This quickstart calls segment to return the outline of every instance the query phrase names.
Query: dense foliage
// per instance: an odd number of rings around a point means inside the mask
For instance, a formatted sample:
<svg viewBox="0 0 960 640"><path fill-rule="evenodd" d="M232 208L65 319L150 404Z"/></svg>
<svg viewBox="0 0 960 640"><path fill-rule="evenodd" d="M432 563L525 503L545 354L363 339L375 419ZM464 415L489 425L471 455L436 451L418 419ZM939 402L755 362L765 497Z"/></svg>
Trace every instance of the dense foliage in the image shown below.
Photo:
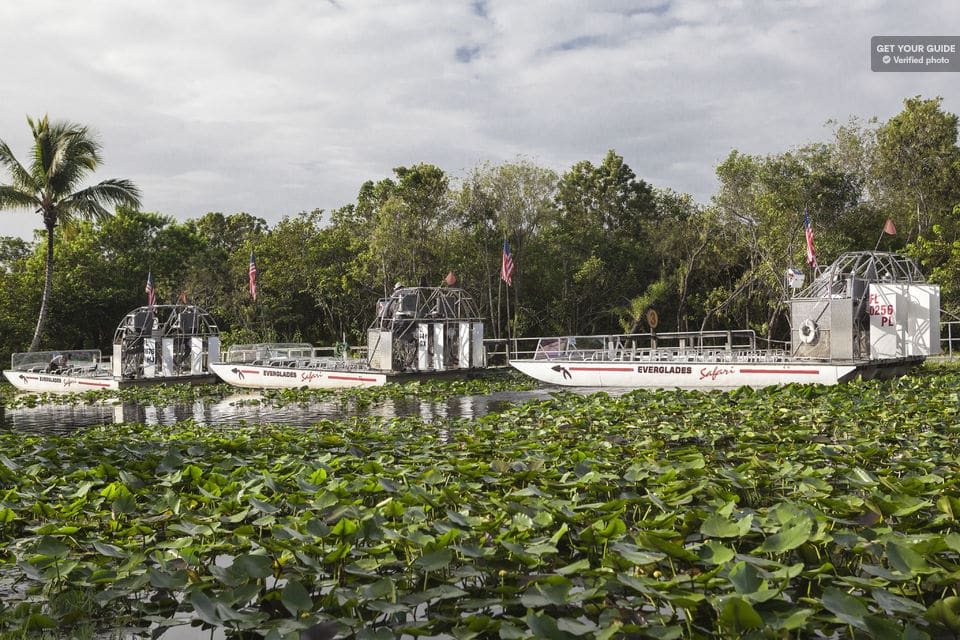
<svg viewBox="0 0 960 640"><path fill-rule="evenodd" d="M903 251L921 260L925 272L943 288L943 308L954 313L960 306L960 148L957 144L957 117L942 110L940 100L916 97L905 101L903 111L886 122L832 123L830 139L771 155L747 155L734 150L717 166L718 190L708 205L642 180L613 149L598 163L580 161L561 175L525 160L477 167L456 180L429 163L395 168L394 176L361 185L355 202L331 211L302 212L271 226L252 215L211 213L180 223L162 214L120 208L113 217L80 223L73 232L55 236L53 300L43 344L49 348L107 347L116 324L128 310L145 302L144 282L152 271L160 302L172 303L182 295L212 311L225 334L225 343L269 339L361 343L377 299L392 289L394 283L439 285L450 271L479 304L491 336L646 330L646 310L656 308L662 331L708 328L753 328L766 337L785 338L785 269L805 266L803 212L810 212L820 264L827 264L842 251L880 249ZM0 360L26 347L40 305L45 263L41 230L34 245L0 237ZM499 278L503 238L508 239L517 268L509 289ZM255 251L260 283L256 302L246 290L250 250ZM888 217L896 223L897 235L880 234Z"/></svg>
<svg viewBox="0 0 960 640"><path fill-rule="evenodd" d="M352 419L323 421L304 431L280 425L224 429L185 422L172 427L123 424L60 436L0 433L0 596L0 630L22 637L59 637L101 629L152 630L154 637L172 625L218 627L244 638L359 637L549 638L808 637L941 638L960 632L960 490L956 447L959 374L925 370L900 380L860 382L838 387L796 386L729 393L635 391L619 397L562 393L478 419Z"/></svg>
<svg viewBox="0 0 960 640"><path fill-rule="evenodd" d="M72 228L77 219L103 219L111 215L106 205L126 206L133 208L140 206L139 190L131 181L120 179L108 179L91 186L85 186L85 177L101 164L100 144L86 127L65 121L51 121L46 116L36 121L28 117L33 140L29 163L24 164L17 160L6 143L0 140L0 166L7 170L11 178L10 184L0 184L0 209L9 208L31 210L41 215L45 234L45 275L39 315L29 351L36 351L44 334L46 320L52 300L55 237L54 232L57 227Z"/></svg>

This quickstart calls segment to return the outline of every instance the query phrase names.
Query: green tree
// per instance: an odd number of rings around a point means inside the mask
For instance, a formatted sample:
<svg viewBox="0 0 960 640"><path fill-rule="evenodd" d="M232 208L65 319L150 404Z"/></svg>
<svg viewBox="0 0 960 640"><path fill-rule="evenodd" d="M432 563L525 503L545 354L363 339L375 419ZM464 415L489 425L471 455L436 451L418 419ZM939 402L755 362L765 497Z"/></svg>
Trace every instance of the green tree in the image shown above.
<svg viewBox="0 0 960 640"><path fill-rule="evenodd" d="M456 198L459 228L469 230L459 238L461 250L471 256L469 263L474 265L476 276L485 284L477 289L482 309L489 309L495 336L500 336L508 321L513 327L510 335L542 330L550 321L550 315L544 308L556 278L555 266L542 241L544 229L553 223L556 217L555 199L557 176L552 170L543 168L523 159L498 165L485 164L477 168L464 179ZM508 239L516 269L510 287L505 287L500 277L503 242ZM508 298L511 318L507 318L506 310Z"/></svg>
<svg viewBox="0 0 960 640"><path fill-rule="evenodd" d="M97 169L101 162L99 143L87 127L64 121L51 121L45 116L37 122L28 117L33 139L30 164L27 168L18 161L6 143L0 140L0 164L10 173L11 183L0 185L0 208L29 208L41 214L46 234L46 253L44 285L37 325L29 348L32 352L39 348L49 310L53 285L54 257L54 231L57 225L70 226L78 219L90 218L101 219L111 215L104 205L112 204L136 208L140 206L140 191L131 181L120 179L109 179L92 186L82 187L84 177Z"/></svg>
<svg viewBox="0 0 960 640"><path fill-rule="evenodd" d="M101 220L79 220L73 233L55 234L54 255L58 276L54 281L52 297L59 302L50 309L44 333L46 339L62 348L95 348L109 350L118 321L130 310L146 304L144 286L148 271L152 270L159 303L173 303L184 288L184 267L203 253L204 246L187 225L175 223L171 217L118 207L116 213ZM0 325L3 329L0 347L14 351L29 340L29 309L39 305L44 276L45 252L44 242L31 246L31 254L14 261L0 277Z"/></svg>
<svg viewBox="0 0 960 640"><path fill-rule="evenodd" d="M324 261L318 249L321 227L322 211L316 210L309 213L302 213L295 217L285 217L267 234L258 242L257 253L258 269L263 271L258 302L270 327L277 331L279 340L316 342L329 339L322 330L319 311L311 290Z"/></svg>
<svg viewBox="0 0 960 640"><path fill-rule="evenodd" d="M24 309L30 309L34 298L39 298L39 286L42 276L31 281L27 276L29 269L29 261L34 246L18 238L3 237L0 241L3 251L3 256L0 260L0 362L10 362L10 356L13 352L20 351L29 340L33 330L33 318L24 313Z"/></svg>
<svg viewBox="0 0 960 640"><path fill-rule="evenodd" d="M615 309L643 291L651 281L657 278L656 259L649 250L649 231L658 216L653 191L649 184L639 178L615 151L609 150L601 163L595 166L588 161L579 162L561 177L557 190L558 220L550 235L550 245L557 250L556 263L562 277L555 306L564 332L592 332L614 330Z"/></svg>
<svg viewBox="0 0 960 640"><path fill-rule="evenodd" d="M940 286L940 304L942 312L949 315L954 320L960 317L960 239L947 239L941 225L934 225L929 236L919 237L917 242L909 247L909 254L920 262L928 281ZM960 218L960 203L954 209L954 216Z"/></svg>
<svg viewBox="0 0 960 640"><path fill-rule="evenodd" d="M360 200L361 209L370 215L369 244L366 259L370 273L378 273L385 294L396 280L410 285L438 283L446 273L442 266L447 260L447 249L443 241L451 221L449 183L444 171L430 164L419 164L412 167L398 167L394 169L397 181L387 179L376 185L366 184L362 190Z"/></svg>
<svg viewBox="0 0 960 640"><path fill-rule="evenodd" d="M905 100L903 110L881 126L876 133L876 144L871 166L874 196L886 214L898 223L898 230L906 241L913 241L918 237L928 235L935 225L942 225L941 230L950 239L960 237L953 215L953 208L960 200L960 148L957 144L958 130L958 116L941 110L942 98L926 99L917 96Z"/></svg>
<svg viewBox="0 0 960 640"><path fill-rule="evenodd" d="M329 216L328 223L320 228L313 244L311 255L317 267L306 286L314 303L321 311L322 324L326 327L322 335L328 340L345 340L355 344L366 340L365 330L370 323L377 299L383 294L375 282L365 282L361 276L364 272L361 260L366 240L363 234L363 223L352 204L333 211Z"/></svg>
<svg viewBox="0 0 960 640"><path fill-rule="evenodd" d="M721 187L713 199L722 223L727 229L732 255L742 255L742 275L733 286L715 292L716 304L705 312L703 326L713 317L745 326L751 326L769 338L776 334L785 335L786 307L783 303L788 295L784 275L788 267L804 263L805 258L804 213L809 212L815 236L818 261L826 263L847 247L837 242L839 221L848 220L861 201L861 192L854 180L835 163L829 145L813 144L794 151L761 157L741 154L735 150L716 168Z"/></svg>
<svg viewBox="0 0 960 640"><path fill-rule="evenodd" d="M18 237L0 236L0 269L7 271L11 270L17 261L21 260L29 256L32 250L32 244Z"/></svg>
<svg viewBox="0 0 960 640"><path fill-rule="evenodd" d="M269 227L263 219L241 212L228 215L218 212L210 212L197 219L186 221L186 228L198 241L199 249L180 266L180 275L177 282L190 301L203 307L222 323L221 330L226 331L233 327L243 327L244 331L240 341L256 340L256 306L250 298L248 287L249 260L251 248L259 252L259 244L269 232ZM271 286L269 270L257 255L259 275L261 286ZM233 335L224 335L225 343L233 339Z"/></svg>
<svg viewBox="0 0 960 640"><path fill-rule="evenodd" d="M657 278L647 284L643 293L634 297L620 311L620 324L624 331L634 333L646 324L646 313L651 307L658 312L660 331L687 331L691 320L698 309L690 302L697 292L718 286L724 265L734 262L733 256L725 251L724 231L719 223L716 209L699 206L690 195L677 193L669 189L659 189L654 192L657 211L656 221L651 225L646 250L656 262Z"/></svg>

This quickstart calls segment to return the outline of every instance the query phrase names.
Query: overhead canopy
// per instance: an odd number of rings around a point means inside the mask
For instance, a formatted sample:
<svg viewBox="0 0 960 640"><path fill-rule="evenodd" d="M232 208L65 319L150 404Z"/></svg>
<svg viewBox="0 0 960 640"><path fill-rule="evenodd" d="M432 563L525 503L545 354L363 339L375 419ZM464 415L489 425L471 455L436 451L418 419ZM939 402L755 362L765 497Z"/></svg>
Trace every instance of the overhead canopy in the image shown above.
<svg viewBox="0 0 960 640"><path fill-rule="evenodd" d="M830 266L821 272L811 284L795 296L799 298L818 298L844 294L846 290L846 282L851 278L857 278L868 282L914 284L925 282L925 278L914 260L901 254L870 251L842 253Z"/></svg>

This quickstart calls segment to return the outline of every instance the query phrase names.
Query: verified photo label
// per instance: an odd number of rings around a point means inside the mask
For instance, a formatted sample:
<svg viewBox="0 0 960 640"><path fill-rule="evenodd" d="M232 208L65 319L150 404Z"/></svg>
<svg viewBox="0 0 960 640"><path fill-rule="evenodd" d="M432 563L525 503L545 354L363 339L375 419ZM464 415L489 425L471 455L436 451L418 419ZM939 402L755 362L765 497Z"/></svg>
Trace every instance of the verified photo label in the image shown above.
<svg viewBox="0 0 960 640"><path fill-rule="evenodd" d="M960 36L872 36L870 46L872 72L960 72Z"/></svg>

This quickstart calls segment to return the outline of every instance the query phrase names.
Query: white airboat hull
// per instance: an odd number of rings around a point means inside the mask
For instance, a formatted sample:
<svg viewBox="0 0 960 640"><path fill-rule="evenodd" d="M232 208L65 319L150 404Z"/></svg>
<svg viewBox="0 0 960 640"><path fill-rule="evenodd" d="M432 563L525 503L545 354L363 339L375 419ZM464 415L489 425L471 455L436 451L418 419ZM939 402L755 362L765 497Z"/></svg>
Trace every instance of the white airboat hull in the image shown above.
<svg viewBox="0 0 960 640"><path fill-rule="evenodd" d="M292 388L327 389L380 386L387 382L387 374L361 370L346 370L268 366L236 363L209 364L210 369L223 381L236 387L256 389L277 389Z"/></svg>
<svg viewBox="0 0 960 640"><path fill-rule="evenodd" d="M837 384L853 376L857 369L854 364L802 363L717 363L713 362L663 363L613 363L592 363L580 361L526 360L510 360L510 365L526 375L548 384L577 387L713 389L726 390L745 386L754 388L792 383Z"/></svg>
<svg viewBox="0 0 960 640"><path fill-rule="evenodd" d="M110 377L89 377L9 370L4 370L4 376L17 390L35 393L67 393L74 392L79 393L84 391L102 389L119 389L119 381Z"/></svg>

